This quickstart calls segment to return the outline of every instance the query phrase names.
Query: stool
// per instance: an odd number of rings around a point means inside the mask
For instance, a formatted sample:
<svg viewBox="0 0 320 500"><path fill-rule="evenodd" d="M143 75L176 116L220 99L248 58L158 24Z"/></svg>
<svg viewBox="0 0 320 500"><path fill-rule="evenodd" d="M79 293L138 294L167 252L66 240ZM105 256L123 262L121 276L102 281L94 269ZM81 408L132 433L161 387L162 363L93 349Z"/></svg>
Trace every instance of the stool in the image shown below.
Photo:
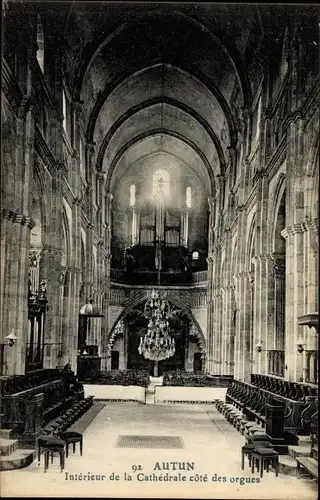
<svg viewBox="0 0 320 500"><path fill-rule="evenodd" d="M248 443L252 443L262 441L270 441L270 438L265 434L255 434L251 435L248 435L247 438L248 439Z"/></svg>
<svg viewBox="0 0 320 500"><path fill-rule="evenodd" d="M40 465L41 454L46 444L48 444L51 442L56 443L57 439L57 438L52 435L47 435L40 438L39 438L37 443L38 445L38 465Z"/></svg>
<svg viewBox="0 0 320 500"><path fill-rule="evenodd" d="M68 452L69 444L73 444L73 453L75 453L76 443L80 443L80 456L82 456L83 448L83 438L82 434L77 432L68 431L60 434L60 438L66 443L66 458L68 458Z"/></svg>
<svg viewBox="0 0 320 500"><path fill-rule="evenodd" d="M49 458L51 455L51 463L53 463L53 457L54 453L58 453L60 458L60 464L61 472L63 471L65 463L65 445L64 441L61 440L56 438L53 438L45 442L42 443L41 448L43 448L44 452L44 471L45 473L49 466Z"/></svg>
<svg viewBox="0 0 320 500"><path fill-rule="evenodd" d="M244 470L244 462L245 456L248 456L249 462L249 466L251 466L251 463L252 453L257 447L272 448L272 444L266 441L265 442L253 443L242 446L241 451L241 469Z"/></svg>
<svg viewBox="0 0 320 500"><path fill-rule="evenodd" d="M257 447L252 451L251 458L251 470L253 474L255 470L255 464L257 467L257 471L261 470L260 471L260 477L263 478L263 471L265 467L268 473L270 464L275 469L276 477L278 476L279 470L279 453L271 448L261 447Z"/></svg>

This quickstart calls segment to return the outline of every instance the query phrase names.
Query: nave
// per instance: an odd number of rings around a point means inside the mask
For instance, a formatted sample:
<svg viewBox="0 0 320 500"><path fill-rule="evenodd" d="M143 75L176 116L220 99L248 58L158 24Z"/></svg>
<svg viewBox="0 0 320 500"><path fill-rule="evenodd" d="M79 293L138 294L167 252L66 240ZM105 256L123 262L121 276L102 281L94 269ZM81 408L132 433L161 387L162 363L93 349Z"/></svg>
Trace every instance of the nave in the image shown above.
<svg viewBox="0 0 320 500"><path fill-rule="evenodd" d="M265 474L259 483L252 483L253 478L259 478L258 472L252 474L246 459L244 470L241 470L241 447L244 443L244 438L224 418L213 405L167 404L142 405L138 403L107 402L84 432L84 450L81 458L77 449L75 454L71 453L67 459L64 471L60 472L59 461L56 457L44 474L42 457L40 467L36 459L29 467L20 470L8 471L2 474L2 485L8 496L99 497L156 498L189 497L187 498L279 499L308 500L316 497L316 484L310 480L300 479L280 473L277 479L274 473ZM141 436L158 436L169 437L161 448L140 448ZM151 481L147 479L154 472L158 477L167 473L171 476L181 474L187 477L187 481ZM186 469L194 464L194 470L173 471L161 470L164 461L164 468L167 462L177 462ZM119 436L137 436L132 447L118 447ZM83 479L87 474L100 476L100 480L91 480ZM177 436L183 448L171 448ZM226 477L226 482L212 481L212 477L219 478ZM240 484L240 477L250 479L250 483ZM112 473L119 476L119 480L109 480ZM132 476L132 481L124 480L125 473ZM133 472L134 465L138 469ZM178 466L171 465L171 469ZM204 482L206 475L208 480Z"/></svg>

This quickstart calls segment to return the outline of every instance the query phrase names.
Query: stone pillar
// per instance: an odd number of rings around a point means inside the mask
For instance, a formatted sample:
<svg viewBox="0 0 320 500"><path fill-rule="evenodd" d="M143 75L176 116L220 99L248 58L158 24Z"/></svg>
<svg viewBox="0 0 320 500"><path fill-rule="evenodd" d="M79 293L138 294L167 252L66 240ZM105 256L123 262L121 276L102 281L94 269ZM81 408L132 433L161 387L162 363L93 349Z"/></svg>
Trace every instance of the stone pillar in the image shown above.
<svg viewBox="0 0 320 500"><path fill-rule="evenodd" d="M242 272L236 275L236 287L239 307L239 311L237 323L236 342L235 353L236 351L235 372L236 379L237 378L244 381L250 381L250 373L251 365L249 361L251 352L250 345L250 325L251 303L251 291L248 277L248 273Z"/></svg>
<svg viewBox="0 0 320 500"><path fill-rule="evenodd" d="M270 255L259 255L255 257L255 288L254 292L255 296L254 327L254 350L257 343L262 343L262 351L255 356L257 363L256 362L257 373L268 374L268 351L274 348L274 287L273 262Z"/></svg>
<svg viewBox="0 0 320 500"><path fill-rule="evenodd" d="M47 288L47 310L44 335L45 348L44 353L44 367L49 368L54 368L57 364L58 344L61 340L60 335L60 285L59 280L61 272L61 260L62 254L61 247L62 243L61 238L62 210L63 205L62 200L62 174L59 163L52 172L51 199L51 210L49 214L48 227L44 229L44 241L40 263L40 279L45 280Z"/></svg>
<svg viewBox="0 0 320 500"><path fill-rule="evenodd" d="M112 201L113 197L111 193L107 192L105 196L106 225L105 240L104 248L105 248L104 260L105 264L105 271L104 284L105 298L104 302L105 306L103 313L105 317L101 319L101 347L102 365L102 369L106 369L108 364L108 357L107 359L108 352L107 345L108 347L109 324L108 322L110 301L110 267L111 257L112 217ZM109 358L109 363L111 362Z"/></svg>
<svg viewBox="0 0 320 500"><path fill-rule="evenodd" d="M6 251L2 256L6 256L4 264L5 275L1 292L1 318L2 332L1 341L4 345L4 375L24 374L25 368L25 347L27 342L28 330L28 273L30 232L35 224L29 217L11 211L10 213L4 211L1 223L2 242L6 245ZM12 332L18 338L13 347L8 347L5 337Z"/></svg>
<svg viewBox="0 0 320 500"><path fill-rule="evenodd" d="M207 293L207 370L212 374L213 364L213 324L212 326L213 320L213 316L214 312L213 307L212 284L213 266L213 261L212 257L208 257L207 261L208 265L208 270L207 274L208 278Z"/></svg>
<svg viewBox="0 0 320 500"><path fill-rule="evenodd" d="M271 349L280 350L284 350L285 322L285 264L283 260L277 259L274 264L274 334L273 345L267 346Z"/></svg>
<svg viewBox="0 0 320 500"><path fill-rule="evenodd" d="M234 348L235 354L235 371L234 373L236 378L243 380L244 376L244 354L243 350L244 346L244 339L246 335L247 322L246 315L246 300L248 300L244 293L245 289L244 279L247 277L244 271L246 263L246 255L248 250L246 246L246 231L247 227L246 213L241 205L237 207L238 214L237 247L237 252L235 256L235 266L233 272L234 272L235 300L237 305L235 333L235 344Z"/></svg>
<svg viewBox="0 0 320 500"><path fill-rule="evenodd" d="M234 349L234 375L236 379L241 379L241 368L240 364L241 360L241 338L239 321L240 317L240 308L242 305L240 302L240 297L241 293L239 276L237 273L234 277L235 289L235 299L237 304L236 309L236 313L234 318L235 328L235 335L234 342L235 340Z"/></svg>
<svg viewBox="0 0 320 500"><path fill-rule="evenodd" d="M315 218L313 219L304 221L302 225L304 232L304 242L305 264L306 287L305 302L305 313L313 313L318 310L319 290L318 291L319 283L318 284L319 272L318 260L319 256L319 220Z"/></svg>
<svg viewBox="0 0 320 500"><path fill-rule="evenodd" d="M213 374L218 375L220 372L220 361L221 341L220 339L221 335L222 323L222 299L220 290L216 290L214 294L214 312L213 335Z"/></svg>
<svg viewBox="0 0 320 500"><path fill-rule="evenodd" d="M28 284L30 233L35 224L30 217L30 210L31 188L34 171L34 108L31 104L28 96L24 96L19 106L15 107L16 116L12 111L11 116L13 122L10 129L15 128L17 132L11 146L9 138L4 137L4 151L2 168L6 174L7 185L3 185L1 233L1 310L2 341L4 345L4 375L23 374L25 370L25 349L28 333ZM5 337L12 332L16 335L17 340L12 348L8 348ZM5 86L4 91L9 91Z"/></svg>
<svg viewBox="0 0 320 500"><path fill-rule="evenodd" d="M302 325L298 325L297 318L304 313L304 306L303 302L304 298L303 245L303 233L301 225L295 224L284 229L281 234L286 240L286 275L285 326L285 340L286 362L288 369L288 378L292 381L298 381L303 380L303 356L297 352L297 342L304 343L304 334Z"/></svg>
<svg viewBox="0 0 320 500"><path fill-rule="evenodd" d="M227 349L227 370L226 374L230 374L230 375L234 374L235 358L235 346L236 324L237 307L235 299L234 283L230 288L230 309L229 324L230 332L228 344ZM232 278L232 284L233 282L233 276Z"/></svg>
<svg viewBox="0 0 320 500"><path fill-rule="evenodd" d="M65 320L66 330L64 334L66 338L65 341L68 346L68 353L64 353L68 358L67 362L70 362L72 370L76 372L77 366L78 335L79 327L79 315L80 309L84 304L80 304L80 297L81 279L85 279L85 274L82 278L81 263L81 214L83 201L80 197L76 197L73 202L72 219L72 242L73 246L72 250L74 266L70 267L69 281L68 298L67 296L68 306L65 313L69 316L65 316ZM79 177L78 182L82 182L79 173ZM80 165L78 165L79 170L80 172Z"/></svg>

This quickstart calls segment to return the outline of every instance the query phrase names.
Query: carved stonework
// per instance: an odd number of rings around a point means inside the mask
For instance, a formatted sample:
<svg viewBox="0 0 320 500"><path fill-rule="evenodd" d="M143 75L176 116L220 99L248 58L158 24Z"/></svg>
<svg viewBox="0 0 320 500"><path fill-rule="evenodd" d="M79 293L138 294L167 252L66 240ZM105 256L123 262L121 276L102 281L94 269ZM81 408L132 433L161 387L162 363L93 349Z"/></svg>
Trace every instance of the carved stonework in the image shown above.
<svg viewBox="0 0 320 500"><path fill-rule="evenodd" d="M274 264L273 268L274 278L277 279L283 279L285 275L285 265L283 260L277 259Z"/></svg>

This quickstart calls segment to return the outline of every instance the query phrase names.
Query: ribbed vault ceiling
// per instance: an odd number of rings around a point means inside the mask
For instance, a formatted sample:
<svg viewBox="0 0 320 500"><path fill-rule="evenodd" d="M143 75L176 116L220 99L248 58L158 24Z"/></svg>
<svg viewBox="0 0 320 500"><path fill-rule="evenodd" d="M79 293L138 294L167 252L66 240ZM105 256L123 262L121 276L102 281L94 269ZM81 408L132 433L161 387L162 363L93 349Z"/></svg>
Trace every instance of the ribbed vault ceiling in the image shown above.
<svg viewBox="0 0 320 500"><path fill-rule="evenodd" d="M69 40L69 46L64 63L64 72L70 84L74 99L78 99L83 105L82 119L87 141L95 143L94 164L97 169L105 172L107 181L113 185L130 167L143 158L152 159L154 154L163 152L190 168L203 184L205 190L210 193L215 190L215 177L224 173L228 158L228 148L236 145L237 138L231 93L235 83L238 87L242 105L248 105L251 98L242 58L249 32L256 20L255 8L248 9L247 26L233 11L229 19L227 10L217 6L181 6L177 4L152 5L140 4L120 6L116 4L74 2L66 29ZM227 36L231 29L234 37Z"/></svg>

